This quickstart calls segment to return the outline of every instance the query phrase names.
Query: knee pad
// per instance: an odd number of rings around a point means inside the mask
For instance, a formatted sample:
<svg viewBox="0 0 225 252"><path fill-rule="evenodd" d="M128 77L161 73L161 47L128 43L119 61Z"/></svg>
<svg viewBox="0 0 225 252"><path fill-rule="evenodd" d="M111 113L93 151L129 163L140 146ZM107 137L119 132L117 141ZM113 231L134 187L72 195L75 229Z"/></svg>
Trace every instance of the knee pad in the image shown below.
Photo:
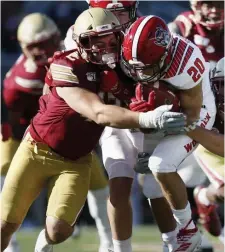
<svg viewBox="0 0 225 252"><path fill-rule="evenodd" d="M153 174L146 174L144 178L143 189L143 193L147 198L152 199L159 198L163 197L163 194L161 188L159 184L154 177Z"/></svg>
<svg viewBox="0 0 225 252"><path fill-rule="evenodd" d="M108 158L106 168L108 175L109 179L115 178L118 177L123 177L134 178L135 174L135 172L133 168L130 164L123 162L125 161L116 160Z"/></svg>

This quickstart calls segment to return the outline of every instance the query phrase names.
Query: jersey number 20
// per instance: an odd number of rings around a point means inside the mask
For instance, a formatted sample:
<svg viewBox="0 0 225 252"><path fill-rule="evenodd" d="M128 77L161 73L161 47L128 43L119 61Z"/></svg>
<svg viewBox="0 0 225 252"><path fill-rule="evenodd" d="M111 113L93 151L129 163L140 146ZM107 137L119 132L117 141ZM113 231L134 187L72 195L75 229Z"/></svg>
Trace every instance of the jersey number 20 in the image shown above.
<svg viewBox="0 0 225 252"><path fill-rule="evenodd" d="M202 73L203 75L205 68L202 62L199 58L195 58L197 59L194 62L194 66L192 66L187 70L188 74L192 77L193 81L196 82L200 79Z"/></svg>

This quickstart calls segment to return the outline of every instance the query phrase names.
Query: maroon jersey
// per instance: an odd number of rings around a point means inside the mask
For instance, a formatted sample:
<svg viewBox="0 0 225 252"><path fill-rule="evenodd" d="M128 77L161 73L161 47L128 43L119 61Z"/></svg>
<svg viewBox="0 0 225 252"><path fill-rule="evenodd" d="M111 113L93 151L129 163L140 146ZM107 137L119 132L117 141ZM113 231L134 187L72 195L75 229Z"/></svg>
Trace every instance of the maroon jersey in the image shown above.
<svg viewBox="0 0 225 252"><path fill-rule="evenodd" d="M69 107L65 101L57 95L56 87L79 87L84 88L98 94L103 89L108 82L102 83L102 79L104 76L104 71L100 69L97 65L87 62L81 59L77 59L73 57L73 51L63 53L59 56L54 58L45 80L50 87L51 92L47 95L40 97L40 109L38 113L32 120L29 130L31 135L36 141L45 143L54 151L64 157L73 160L75 160L87 154L94 149L98 142L104 128L104 127L86 118ZM122 84L116 81L114 86L112 82L109 89L122 99L124 98L125 90L122 86Z"/></svg>
<svg viewBox="0 0 225 252"><path fill-rule="evenodd" d="M131 98L135 96L135 86L136 82L126 75L121 68L121 67L118 63L115 69L114 69L118 79L117 85L113 84L110 88L108 84L112 81L112 77L111 76L107 76L104 72L101 76L101 90L104 90L99 94L106 104L108 104L117 105L123 107L127 107L131 100ZM104 92L105 89L108 89L107 90L107 92ZM108 86L105 88L104 85Z"/></svg>
<svg viewBox="0 0 225 252"><path fill-rule="evenodd" d="M42 93L46 71L45 67L41 66L37 66L32 60L27 58L22 54L6 75L5 80L4 78L3 97L4 101L8 110L17 113L12 113L12 115L18 114L20 118L16 118L17 123L11 123L13 127L13 136L18 140L22 139L25 130L29 124L32 117L37 113L38 109L38 102L39 98ZM15 121L14 118L11 118L12 121Z"/></svg>
<svg viewBox="0 0 225 252"><path fill-rule="evenodd" d="M224 58L224 32L223 30L211 31L207 30L204 26L200 24L195 21L195 17L193 11L188 11L182 13L178 15L174 22L179 28L181 35L191 41L199 47L205 59L210 62L210 61L215 62L219 61L223 56Z"/></svg>
<svg viewBox="0 0 225 252"><path fill-rule="evenodd" d="M64 157L73 160L75 160L87 154L92 151L98 142L104 128L104 127L84 117L69 107L65 101L59 97L56 91L56 87L79 87L84 88L98 94L100 87L100 71L97 65L92 64L82 60L76 59L66 53L59 57L55 58L50 66L50 69L46 78L47 83L50 87L51 92L47 95L41 97L40 102L40 109L37 115L32 120L29 130L33 138L37 141L46 143L52 150Z"/></svg>

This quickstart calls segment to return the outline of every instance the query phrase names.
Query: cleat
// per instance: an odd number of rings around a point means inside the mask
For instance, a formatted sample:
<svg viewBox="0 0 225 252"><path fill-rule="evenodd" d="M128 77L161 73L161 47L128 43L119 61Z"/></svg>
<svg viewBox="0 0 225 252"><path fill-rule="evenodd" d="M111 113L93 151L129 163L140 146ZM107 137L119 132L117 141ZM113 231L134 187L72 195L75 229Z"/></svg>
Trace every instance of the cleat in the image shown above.
<svg viewBox="0 0 225 252"><path fill-rule="evenodd" d="M180 229L177 235L177 247L169 250L171 251L169 252L196 252L199 250L201 243L201 236L200 232L196 226L194 229L188 229L188 225L193 221L191 219L186 226L185 228Z"/></svg>
<svg viewBox="0 0 225 252"><path fill-rule="evenodd" d="M218 213L217 212L217 207L215 204L211 204L208 206L205 205L200 202L198 198L199 193L204 187L199 186L195 188L194 192L194 196L196 203L199 215L199 221L203 226L211 235L216 236L216 237L220 235L222 227L221 224Z"/></svg>

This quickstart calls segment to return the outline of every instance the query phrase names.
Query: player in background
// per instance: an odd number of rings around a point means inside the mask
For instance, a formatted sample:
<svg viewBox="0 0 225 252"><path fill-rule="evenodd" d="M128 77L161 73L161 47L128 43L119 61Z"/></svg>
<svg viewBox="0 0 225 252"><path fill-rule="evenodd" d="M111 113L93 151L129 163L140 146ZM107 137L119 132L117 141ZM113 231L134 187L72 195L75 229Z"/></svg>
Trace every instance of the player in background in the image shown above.
<svg viewBox="0 0 225 252"><path fill-rule="evenodd" d="M47 62L47 58L52 55L54 51L60 49L60 33L55 23L48 17L40 13L34 13L26 16L21 22L18 28L17 34L17 38L22 50L22 53L16 62L9 71L4 79L2 96L8 115L7 123L6 121L3 128L1 143L1 182L3 183L12 159L21 141L24 133L29 124L31 119L36 113L38 109L38 100L42 93L46 71L45 65ZM13 235L12 241L9 245L8 251L17 251L18 247L16 244L15 235ZM5 138L6 130L6 125L11 133L9 138Z"/></svg>
<svg viewBox="0 0 225 252"><path fill-rule="evenodd" d="M191 11L187 11L182 13L178 15L174 21L168 24L170 31L174 33L179 34L193 42L201 51L205 59L211 63L211 69L215 68L215 64L224 56L224 1L210 1L194 0L190 0Z"/></svg>
<svg viewBox="0 0 225 252"><path fill-rule="evenodd" d="M47 182L49 190L49 197L45 230L40 233L35 251L52 251L52 244L60 243L71 236L76 219L85 201L89 187L92 158L92 151L98 142L105 125L121 128L157 128L163 130L170 130L181 131L186 123L184 116L180 113L167 112L172 108L168 105L155 110L145 113L132 112L126 109L111 105L105 105L96 94L105 87L101 85L101 80L106 73L101 67L105 65L113 65L117 60L119 55L120 37L120 26L118 20L111 12L98 8L93 9L84 11L77 19L74 26L74 38L78 45L76 49L54 57L47 76L47 82L50 86L50 93L41 97L39 101L39 110L26 131L24 138L16 152L9 168L1 195L2 210L1 215L1 252L6 248L12 235L18 228L22 222L31 204ZM112 92L116 89L118 81L115 77L115 84ZM119 90L115 93L119 96Z"/></svg>
<svg viewBox="0 0 225 252"><path fill-rule="evenodd" d="M175 251L180 249L184 249L184 244L179 244L184 238L187 241L185 251L193 251L200 245L201 241L200 233L193 222L191 216L191 210L187 198L186 188L181 178L177 173L177 170L182 161L196 148L194 147L189 151L184 147L193 141L190 137L195 134L196 125L202 125L210 129L214 123L216 111L214 97L210 87L209 76L209 64L206 63L199 49L191 42L176 35L172 36L163 20L155 16L140 17L136 22L134 22L126 34L123 42L122 51L123 64L128 69L135 80L140 82L144 85L149 85L160 79L166 81L170 85L179 91L179 95L181 106L188 119L187 135L174 136L170 135L164 137L156 147L149 159L149 168L159 182L164 195L167 199L172 209L175 218L178 224L178 229L180 233L175 228L174 232L170 232L170 236L164 236L164 240L167 244L170 251ZM178 244L173 242L178 239Z"/></svg>
<svg viewBox="0 0 225 252"><path fill-rule="evenodd" d="M137 19L138 15L138 7L139 1L135 0L122 1L118 0L114 1L110 0L86 0L89 6L89 8L93 8L98 7L106 9L111 11L118 19L123 27L124 32L126 28L127 28Z"/></svg>

